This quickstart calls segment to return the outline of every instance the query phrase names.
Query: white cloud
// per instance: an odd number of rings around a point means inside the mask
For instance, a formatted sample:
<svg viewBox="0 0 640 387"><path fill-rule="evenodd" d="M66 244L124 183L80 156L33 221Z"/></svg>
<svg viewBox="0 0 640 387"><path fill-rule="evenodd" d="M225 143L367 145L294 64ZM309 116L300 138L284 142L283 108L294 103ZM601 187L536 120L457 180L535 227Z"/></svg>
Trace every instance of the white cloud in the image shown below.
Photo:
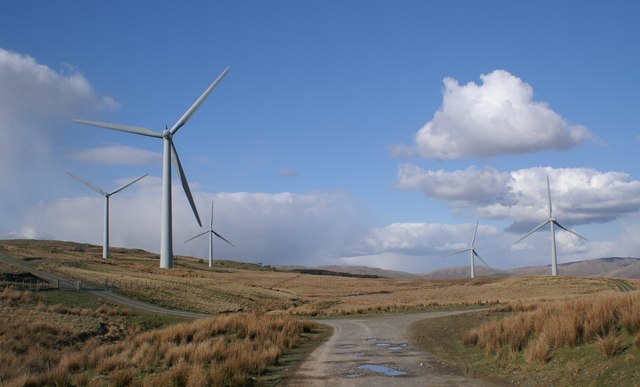
<svg viewBox="0 0 640 387"><path fill-rule="evenodd" d="M640 209L640 181L631 180L628 174L613 171L603 172L588 168L533 168L517 170L512 172L501 172L490 168L481 169L471 168L451 172L426 170L416 166L407 164L399 166L396 186L401 189L423 191L427 196L447 201L454 210L475 208L479 217L497 219L515 219L509 230L521 232L538 224L548 217L548 198L546 176L550 177L553 212L565 226L593 223L605 223L636 212Z"/></svg>
<svg viewBox="0 0 640 387"><path fill-rule="evenodd" d="M387 252L401 253L411 255L421 255L444 254L464 249L469 247L475 224L399 223L395 223L385 227L371 229L365 238L362 248L368 254L377 254ZM478 239L483 235L494 235L499 231L492 226L480 225L478 229Z"/></svg>
<svg viewBox="0 0 640 387"><path fill-rule="evenodd" d="M450 201L457 202L456 206L465 206L476 205L480 203L510 202L505 188L512 176L507 172L500 172L491 168L478 169L473 166L466 169L449 172L442 170L434 171L426 170L411 164L401 164L398 169L395 187L404 190L420 190L430 197Z"/></svg>
<svg viewBox="0 0 640 387"><path fill-rule="evenodd" d="M122 145L109 146L94 148L82 149L71 152L68 156L72 159L80 161L106 165L156 165L161 163L162 157L162 153L152 152L144 149Z"/></svg>
<svg viewBox="0 0 640 387"><path fill-rule="evenodd" d="M0 181L4 182L0 194L0 211L3 215L0 225L0 232L8 232L8 227L15 227L25 203L37 200L37 195L49 194L56 178L63 173L58 170L58 162L53 148L62 128L69 124L67 120L76 114L93 112L103 109L114 109L118 104L111 98L98 96L84 76L77 72L59 73L44 65L38 63L30 56L8 51L0 48L0 138Z"/></svg>
<svg viewBox="0 0 640 387"><path fill-rule="evenodd" d="M300 263L312 265L319 259L327 259L338 256L350 248L353 240L363 232L355 214L349 196L342 193L324 193L316 192L307 194L279 193L275 194L242 192L213 194L193 191L203 224L208 224L211 201L215 202L214 229L233 243L234 247L219 243L215 247L216 255L221 258L253 261L258 260L265 263ZM111 239L113 245L138 247L157 252L159 247L161 183L160 179L151 177L114 196L111 201ZM81 197L60 199L32 209L22 229L30 230L29 235L48 235L56 239L83 241L101 244L103 200L100 195L89 195ZM208 246L204 241L195 240L186 244L182 243L200 231L189 206L179 186L174 184L173 191L174 250L176 254L192 255L206 257ZM66 222L59 222L63 217Z"/></svg>
<svg viewBox="0 0 640 387"><path fill-rule="evenodd" d="M591 136L585 126L571 125L544 102L535 100L533 88L519 78L503 70L497 70L480 76L482 84L471 82L461 86L456 79L444 78L444 93L442 106L431 120L415 134L415 144L411 146L396 146L393 153L410 155L415 154L425 158L436 159L453 159L491 156L516 153L530 153L548 149L563 150L576 146Z"/></svg>

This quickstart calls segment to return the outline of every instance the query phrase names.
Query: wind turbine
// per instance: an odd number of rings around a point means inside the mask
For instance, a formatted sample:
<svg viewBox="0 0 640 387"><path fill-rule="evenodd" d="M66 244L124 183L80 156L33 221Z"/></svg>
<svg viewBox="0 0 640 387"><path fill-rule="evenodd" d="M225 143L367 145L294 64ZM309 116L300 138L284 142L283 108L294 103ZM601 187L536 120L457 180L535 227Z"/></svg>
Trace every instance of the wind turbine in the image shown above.
<svg viewBox="0 0 640 387"><path fill-rule="evenodd" d="M109 197L121 191L145 177L147 176L147 174L143 175L128 183L110 192L106 192L92 184L73 174L69 172L66 172L71 176L95 191L104 196L105 200L104 224L103 237L103 259L109 259Z"/></svg>
<svg viewBox="0 0 640 387"><path fill-rule="evenodd" d="M489 266L477 253L474 246L478 227L479 219L476 222L473 235L471 242L470 247L466 249L449 254L446 256L450 256L462 253L468 251L470 252L470 256L471 278L475 278L475 259L476 257L482 261L486 266Z"/></svg>
<svg viewBox="0 0 640 387"><path fill-rule="evenodd" d="M548 199L549 203L549 218L544 222L536 227L527 234L513 244L516 244L523 240L549 223L550 227L551 243L552 276L557 276L557 258L555 236L555 232L554 225L580 238L587 240L586 238L571 230L561 225L553 215L552 212L552 204L551 199L549 177L547 176Z"/></svg>
<svg viewBox="0 0 640 387"><path fill-rule="evenodd" d="M163 176L162 189L162 215L160 261L160 268L171 268L173 264L172 206L171 191L171 163L173 163L178 173L185 193L198 223L202 227L199 215L173 141L174 136L180 128L184 126L212 91L221 81L229 70L228 66L213 82L195 102L170 129L166 128L161 132L141 127L75 119L73 121L77 123L122 131L162 139L163 143L163 157L162 172Z"/></svg>
<svg viewBox="0 0 640 387"><path fill-rule="evenodd" d="M186 243L197 238L206 234L209 234L209 268L213 268L213 239L214 235L223 240L232 246L234 245L226 239L221 235L216 232L213 228L213 210L214 204L212 200L211 211L210 225L209 229L189 239L184 243Z"/></svg>

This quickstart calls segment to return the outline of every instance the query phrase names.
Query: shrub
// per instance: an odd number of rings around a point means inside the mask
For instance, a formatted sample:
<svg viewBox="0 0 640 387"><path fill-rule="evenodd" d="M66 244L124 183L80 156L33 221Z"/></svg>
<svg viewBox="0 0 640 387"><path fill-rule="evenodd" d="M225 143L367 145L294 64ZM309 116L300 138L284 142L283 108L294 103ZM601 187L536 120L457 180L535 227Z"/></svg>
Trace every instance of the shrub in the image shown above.
<svg viewBox="0 0 640 387"><path fill-rule="evenodd" d="M535 361L544 362L548 362L550 358L550 347L545 337L541 336L531 342L527 347L525 351L525 359L529 362Z"/></svg>
<svg viewBox="0 0 640 387"><path fill-rule="evenodd" d="M624 350L626 348L625 341L623 338L614 334L609 334L605 336L598 336L596 340L596 345L602 354L607 358L613 357Z"/></svg>

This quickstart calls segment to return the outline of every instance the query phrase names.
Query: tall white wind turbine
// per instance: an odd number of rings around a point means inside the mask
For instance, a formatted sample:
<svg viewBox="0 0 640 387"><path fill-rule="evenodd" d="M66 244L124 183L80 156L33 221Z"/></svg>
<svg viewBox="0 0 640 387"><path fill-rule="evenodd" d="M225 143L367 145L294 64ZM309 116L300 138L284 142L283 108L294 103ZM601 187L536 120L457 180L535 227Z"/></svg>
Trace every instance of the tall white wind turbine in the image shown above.
<svg viewBox="0 0 640 387"><path fill-rule="evenodd" d="M555 236L555 230L554 225L582 239L587 240L586 238L571 230L561 225L553 215L552 212L552 206L550 188L549 177L547 176L548 199L549 205L549 218L541 224L536 227L513 244L516 244L523 240L549 223L550 227L551 245L552 274L552 276L557 276L557 258Z"/></svg>
<svg viewBox="0 0 640 387"><path fill-rule="evenodd" d="M476 222L473 235L470 246L469 248L452 253L446 256L450 256L458 254L469 251L470 253L470 267L471 272L470 276L472 279L475 278L475 258L477 258L487 266L489 266L479 255L476 251L474 246L478 228L479 218Z"/></svg>
<svg viewBox="0 0 640 387"><path fill-rule="evenodd" d="M130 182L110 192L103 191L103 190L75 175L69 172L66 172L71 176L95 191L104 196L105 200L104 222L103 239L103 259L109 259L109 197L121 191L145 177L148 175L146 174L137 178Z"/></svg>
<svg viewBox="0 0 640 387"><path fill-rule="evenodd" d="M197 238L206 234L209 234L209 268L213 268L213 240L214 235L219 238L226 242L232 246L234 245L213 229L213 212L214 204L212 200L211 211L210 225L209 229L189 239L184 243L186 243Z"/></svg>
<svg viewBox="0 0 640 387"><path fill-rule="evenodd" d="M77 123L105 128L163 139L163 157L162 172L163 176L162 195L162 215L160 261L160 268L171 268L173 264L172 206L171 191L171 164L173 163L179 175L183 188L198 223L202 227L199 215L173 141L173 137L181 127L183 127L213 90L221 81L230 69L227 67L173 126L171 129L166 128L161 132L141 127L100 122L76 119L72 120Z"/></svg>

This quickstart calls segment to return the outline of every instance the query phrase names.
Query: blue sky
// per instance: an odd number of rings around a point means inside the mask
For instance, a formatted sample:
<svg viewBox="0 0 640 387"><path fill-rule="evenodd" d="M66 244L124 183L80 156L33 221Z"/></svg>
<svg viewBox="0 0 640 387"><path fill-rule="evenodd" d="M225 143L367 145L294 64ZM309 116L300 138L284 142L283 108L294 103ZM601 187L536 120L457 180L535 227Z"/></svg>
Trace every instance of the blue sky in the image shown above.
<svg viewBox="0 0 640 387"><path fill-rule="evenodd" d="M631 1L596 2L592 1L538 2L486 1L212 2L33 2L7 1L2 6L0 29L0 113L2 119L0 236L51 238L101 243L102 199L64 173L69 170L108 191L145 172L151 175L112 199L112 244L159 251L160 141L69 123L75 117L142 126L157 130L172 125L226 66L232 66L229 74L174 139L205 224L211 199L216 201L215 228L237 246L216 245L217 257L269 263L360 264L418 272L467 264L467 256L441 257L468 244L476 217L482 218L476 247L485 260L497 268L549 263L549 233L540 233L513 248L520 234L544 220L546 201L545 177L550 175L555 212L561 222L589 238L586 243L558 232L559 262L616 255L637 257L640 244L640 177L637 170L638 125L636 120L640 29L637 24L640 6ZM175 253L206 257L206 241L180 243L199 231L179 186L174 186Z"/></svg>

